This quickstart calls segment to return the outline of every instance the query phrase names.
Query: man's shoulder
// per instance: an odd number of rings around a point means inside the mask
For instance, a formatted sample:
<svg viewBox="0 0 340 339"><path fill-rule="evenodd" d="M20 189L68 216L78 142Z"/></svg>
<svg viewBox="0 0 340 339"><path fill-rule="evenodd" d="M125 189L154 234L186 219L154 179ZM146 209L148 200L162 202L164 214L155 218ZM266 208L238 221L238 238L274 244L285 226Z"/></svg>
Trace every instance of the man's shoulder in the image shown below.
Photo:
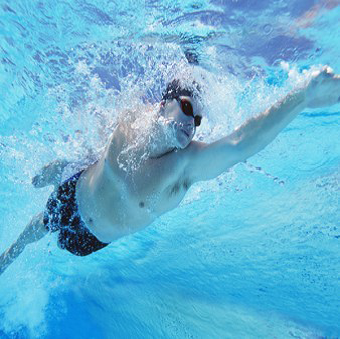
<svg viewBox="0 0 340 339"><path fill-rule="evenodd" d="M187 175L191 177L193 173L193 168L195 167L196 161L199 156L201 152L208 144L203 142L197 141L191 141L189 145L186 148L179 150L175 153L176 155L176 160L183 172L187 173Z"/></svg>
<svg viewBox="0 0 340 339"><path fill-rule="evenodd" d="M189 145L184 149L182 151L182 156L188 157L190 158L194 156L199 152L205 148L208 144L203 142L197 141L191 141Z"/></svg>

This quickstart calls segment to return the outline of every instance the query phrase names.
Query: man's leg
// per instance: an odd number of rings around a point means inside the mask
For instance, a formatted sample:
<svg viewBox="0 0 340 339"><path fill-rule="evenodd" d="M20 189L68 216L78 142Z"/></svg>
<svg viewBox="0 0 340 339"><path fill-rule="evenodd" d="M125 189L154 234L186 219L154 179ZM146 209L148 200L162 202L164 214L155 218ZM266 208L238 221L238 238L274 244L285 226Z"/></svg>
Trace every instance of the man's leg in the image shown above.
<svg viewBox="0 0 340 339"><path fill-rule="evenodd" d="M39 214L32 218L31 222L28 224L15 243L12 244L0 257L0 274L4 272L7 267L17 258L28 244L35 242L39 240L45 236L48 232L43 222L43 213L39 213Z"/></svg>

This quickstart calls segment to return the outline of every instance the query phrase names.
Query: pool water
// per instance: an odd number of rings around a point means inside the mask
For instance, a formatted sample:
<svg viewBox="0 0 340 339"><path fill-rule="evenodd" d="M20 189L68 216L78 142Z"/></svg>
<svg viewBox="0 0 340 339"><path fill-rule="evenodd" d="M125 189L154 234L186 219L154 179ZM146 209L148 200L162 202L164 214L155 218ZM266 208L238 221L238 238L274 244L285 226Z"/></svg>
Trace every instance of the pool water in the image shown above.
<svg viewBox="0 0 340 339"><path fill-rule="evenodd" d="M340 230L339 219L340 145L339 141L340 107L336 105L323 110L305 110L263 151L214 180L195 184L177 209L166 214L142 232L124 238L88 257L76 257L57 248L55 235L50 235L25 249L24 253L0 276L0 338L333 338L340 337ZM340 74L340 2L336 0L274 1L270 2L246 0L146 1L77 0L53 1L0 0L0 186L1 198L0 251L5 250L18 236L33 215L43 210L52 187L34 189L30 181L43 165L57 158L65 158L74 163L65 177L98 157L113 129L119 112L137 105L156 104L166 83L175 76L200 79L204 93L205 113L196 139L209 142L225 135L248 118L262 111L304 81L312 69L328 63Z"/></svg>

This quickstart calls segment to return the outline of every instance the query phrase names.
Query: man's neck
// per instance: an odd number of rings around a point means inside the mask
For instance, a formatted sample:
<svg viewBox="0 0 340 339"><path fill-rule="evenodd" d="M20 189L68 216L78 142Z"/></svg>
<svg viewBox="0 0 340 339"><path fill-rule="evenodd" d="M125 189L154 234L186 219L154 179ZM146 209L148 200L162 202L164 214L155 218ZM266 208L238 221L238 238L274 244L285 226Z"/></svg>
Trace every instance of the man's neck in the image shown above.
<svg viewBox="0 0 340 339"><path fill-rule="evenodd" d="M156 123L150 132L150 137L149 142L147 146L148 150L149 158L159 158L176 150L176 148L171 141L170 137L166 135L162 127Z"/></svg>
<svg viewBox="0 0 340 339"><path fill-rule="evenodd" d="M164 156L177 150L177 148L174 148L170 149L164 152L165 151L161 152L152 154L152 155L150 154L149 158L152 159L158 159Z"/></svg>

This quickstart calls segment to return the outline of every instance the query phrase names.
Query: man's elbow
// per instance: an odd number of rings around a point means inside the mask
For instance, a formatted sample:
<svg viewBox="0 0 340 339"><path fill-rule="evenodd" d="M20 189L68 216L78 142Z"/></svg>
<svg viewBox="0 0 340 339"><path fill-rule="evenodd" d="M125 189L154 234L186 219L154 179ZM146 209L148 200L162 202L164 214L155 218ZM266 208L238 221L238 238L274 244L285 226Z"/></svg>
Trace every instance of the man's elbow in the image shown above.
<svg viewBox="0 0 340 339"><path fill-rule="evenodd" d="M232 145L233 147L233 152L234 165L237 163L246 161L246 160L254 155L260 151L266 146L264 145L262 146L261 140L245 140L240 138L239 140L234 140Z"/></svg>

